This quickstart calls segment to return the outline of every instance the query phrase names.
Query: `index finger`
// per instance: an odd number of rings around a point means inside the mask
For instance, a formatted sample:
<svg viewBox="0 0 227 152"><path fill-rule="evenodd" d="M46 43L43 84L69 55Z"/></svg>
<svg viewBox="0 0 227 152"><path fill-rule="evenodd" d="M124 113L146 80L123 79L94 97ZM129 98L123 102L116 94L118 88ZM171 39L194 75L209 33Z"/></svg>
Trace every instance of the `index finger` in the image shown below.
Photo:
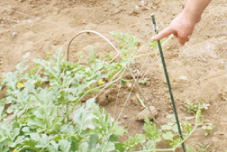
<svg viewBox="0 0 227 152"><path fill-rule="evenodd" d="M156 41L168 36L174 32L168 27L167 28L163 30L158 34L153 37L152 38L153 41Z"/></svg>

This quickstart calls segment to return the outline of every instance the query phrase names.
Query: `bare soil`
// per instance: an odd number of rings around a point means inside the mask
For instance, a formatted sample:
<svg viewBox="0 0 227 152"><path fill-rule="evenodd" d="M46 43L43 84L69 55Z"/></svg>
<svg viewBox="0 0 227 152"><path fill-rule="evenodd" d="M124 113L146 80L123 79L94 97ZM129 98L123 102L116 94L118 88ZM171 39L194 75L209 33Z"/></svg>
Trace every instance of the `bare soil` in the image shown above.
<svg viewBox="0 0 227 152"><path fill-rule="evenodd" d="M83 30L94 30L101 33L112 41L118 47L118 41L108 32L113 31L137 36L140 41L139 49L141 49L141 54L146 53L150 50L143 46L149 41L153 34L152 22L149 14L154 13L160 30L167 26L182 10L186 1L184 0L149 0L145 1L135 0L64 0L0 0L0 74L13 71L17 63L21 62L22 56L31 51L31 57L45 58L48 52L53 54L61 47L65 55L67 46L69 41L74 35ZM189 115L185 106L186 100L196 103L200 100L210 104L210 108L204 112L205 122L212 122L216 130L210 135L204 136L202 131L198 129L186 143L193 146L198 150L200 147L194 143L200 143L206 145L213 144L210 150L216 152L224 152L227 148L227 119L226 115L227 107L227 90L226 86L227 78L227 21L226 0L213 0L203 14L201 22L196 26L195 30L188 43L184 46L180 46L175 38L171 38L164 44L163 49L175 99L180 121L185 120ZM141 69L142 74L149 79L146 85L141 85L143 91L150 105L155 106L158 110L158 114L157 121L161 124L167 123L165 116L173 112L161 63L160 57L152 55L138 58L131 65L133 69ZM115 100L110 102L104 106L107 112L111 113L114 118L117 118L126 100L127 102L119 120L120 124L124 126L128 129L130 135L134 135L142 132L143 123L135 120L138 113L142 110L142 106L137 101L135 91L130 94L127 88L120 89L120 94L116 104ZM70 61L76 61L78 51L88 52L92 44L99 55L105 52L112 54L117 54L106 42L99 37L91 33L81 35L73 41L70 50ZM187 76L187 80L183 80L178 77L183 76ZM166 147L163 143L160 147ZM129 138L126 135L124 139ZM117 108L115 112L115 104Z"/></svg>

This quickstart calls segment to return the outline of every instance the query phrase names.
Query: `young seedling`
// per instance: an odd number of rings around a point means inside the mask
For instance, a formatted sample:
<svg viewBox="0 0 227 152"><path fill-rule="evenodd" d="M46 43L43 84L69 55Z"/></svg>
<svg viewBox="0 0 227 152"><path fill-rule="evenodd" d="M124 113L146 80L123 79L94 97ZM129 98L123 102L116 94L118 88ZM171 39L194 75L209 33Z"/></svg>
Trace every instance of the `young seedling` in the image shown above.
<svg viewBox="0 0 227 152"><path fill-rule="evenodd" d="M215 145L209 145L211 144L205 145L204 145L200 143L195 143L198 145L202 147L204 149L199 149L201 150L197 151L190 146L187 146L187 151L190 152L210 152L210 149L209 148Z"/></svg>
<svg viewBox="0 0 227 152"><path fill-rule="evenodd" d="M202 147L204 149L198 151L201 152L210 152L209 148L215 146L210 144L206 145L199 143L195 143L198 145Z"/></svg>
<svg viewBox="0 0 227 152"><path fill-rule="evenodd" d="M207 110L209 108L210 104L206 104L202 101L198 101L200 102L197 104L193 104L188 100L187 100L185 105L186 105L187 108L189 113L191 113L195 115L198 110L202 110L200 111Z"/></svg>
<svg viewBox="0 0 227 152"><path fill-rule="evenodd" d="M137 82L140 84L141 84L145 85L148 79L149 78L143 78L145 79L141 79Z"/></svg>
<svg viewBox="0 0 227 152"><path fill-rule="evenodd" d="M207 125L203 125L201 128L204 132L205 137L206 136L212 133L212 130L213 132L215 128L213 128L215 127L211 124Z"/></svg>

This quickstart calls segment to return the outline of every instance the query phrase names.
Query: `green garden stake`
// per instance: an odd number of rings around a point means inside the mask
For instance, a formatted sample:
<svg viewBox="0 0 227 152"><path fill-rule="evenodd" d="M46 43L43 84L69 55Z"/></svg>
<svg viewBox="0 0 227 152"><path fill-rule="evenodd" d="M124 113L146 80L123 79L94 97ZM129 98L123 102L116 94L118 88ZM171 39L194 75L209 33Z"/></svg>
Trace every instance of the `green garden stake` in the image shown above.
<svg viewBox="0 0 227 152"><path fill-rule="evenodd" d="M169 91L169 92L171 99L173 107L174 112L177 125L179 134L182 140L183 140L183 138L181 130L179 121L177 112L173 96L170 83L167 70L165 62L164 57L162 50L161 44L159 40L157 42L161 58L163 66L166 79ZM155 14L151 14L151 16L153 24L154 29L156 34L158 34L158 30L157 29L155 20L154 15ZM184 152L186 152L184 143L182 143L182 148Z"/></svg>

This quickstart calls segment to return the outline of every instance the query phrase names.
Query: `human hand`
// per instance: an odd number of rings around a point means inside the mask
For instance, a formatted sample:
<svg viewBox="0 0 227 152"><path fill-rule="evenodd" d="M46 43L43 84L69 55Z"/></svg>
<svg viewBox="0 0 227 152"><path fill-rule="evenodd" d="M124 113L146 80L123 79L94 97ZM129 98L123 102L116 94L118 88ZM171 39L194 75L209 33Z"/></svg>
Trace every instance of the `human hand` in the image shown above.
<svg viewBox="0 0 227 152"><path fill-rule="evenodd" d="M188 41L189 41L189 37L192 33L194 29L196 23L198 23L200 21L201 17L197 17L199 18L197 19L194 18L193 20L188 17L186 13L183 12L173 20L170 25L158 34L156 36L152 37L152 40L155 41L159 40L172 34L176 37L177 37L180 44L183 45Z"/></svg>

